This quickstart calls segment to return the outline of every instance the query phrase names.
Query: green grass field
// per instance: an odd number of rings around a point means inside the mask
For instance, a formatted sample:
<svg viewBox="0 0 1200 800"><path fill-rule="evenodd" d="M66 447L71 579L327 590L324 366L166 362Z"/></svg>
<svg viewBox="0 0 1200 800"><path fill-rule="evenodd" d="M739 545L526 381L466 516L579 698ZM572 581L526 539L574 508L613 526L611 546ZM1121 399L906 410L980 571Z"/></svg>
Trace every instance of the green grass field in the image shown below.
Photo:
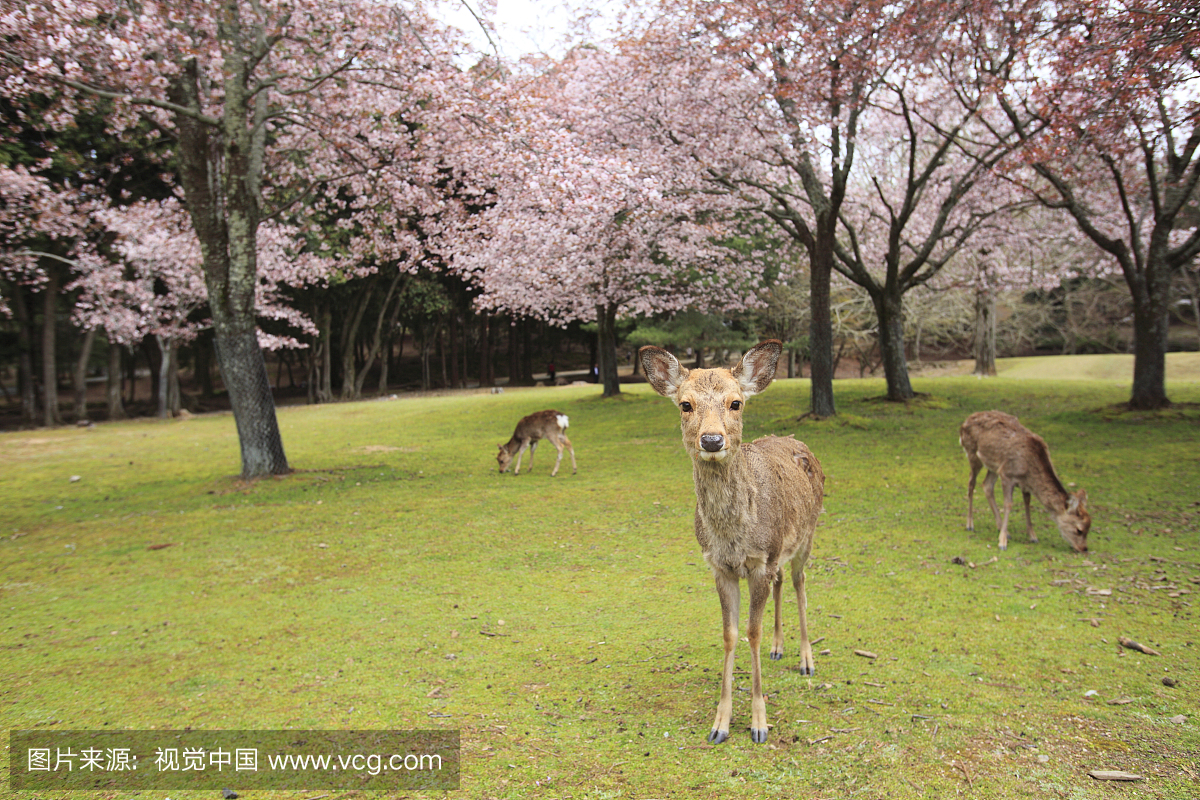
<svg viewBox="0 0 1200 800"><path fill-rule="evenodd" d="M604 401L593 386L519 390L280 409L280 423L295 475L248 484L237 481L238 444L230 415L0 434L1 727L12 730L448 729L461 732L461 788L448 796L468 798L1026 798L1195 797L1200 795L1200 633L1193 606L1200 584L1200 383L1169 384L1175 408L1157 413L1125 413L1126 382L1081 380L1063 384L1001 377L916 379L920 399L906 406L881 402L882 380L838 381L836 420L797 422L808 401L808 381L779 381L746 405L748 435L793 434L809 444L828 474L826 507L809 567L809 622L818 655L815 677L795 672L795 598L785 607L785 656L762 667L772 733L766 746L750 743L748 645L739 648L732 740L717 747L704 743L718 698L721 631L718 601L692 535L693 489L674 408L642 384ZM1009 410L1048 441L1062 481L1087 489L1093 522L1089 554L1073 554L1043 512L1034 517L1042 543L1029 544L1018 521L1002 554L985 503L974 533L964 531L967 466L957 442L957 426L971 411ZM529 475L496 474L494 454L520 416L550 406L569 414L580 472L549 478L553 448L542 448ZM377 792L314 789L242 792L253 798L382 797ZM1133 771L1144 780L1119 785L1087 776L1097 769ZM140 797L214 798L218 792L145 792ZM1122 648L1118 636L1157 649L1157 657ZM119 788L79 796L128 798Z"/></svg>

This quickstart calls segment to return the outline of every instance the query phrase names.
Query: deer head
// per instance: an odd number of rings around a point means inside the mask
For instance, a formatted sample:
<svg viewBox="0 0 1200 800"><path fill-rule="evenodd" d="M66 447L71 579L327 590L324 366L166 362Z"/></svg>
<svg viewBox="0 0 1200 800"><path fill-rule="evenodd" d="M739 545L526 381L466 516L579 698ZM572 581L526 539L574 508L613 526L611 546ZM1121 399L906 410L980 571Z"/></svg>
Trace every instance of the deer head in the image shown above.
<svg viewBox="0 0 1200 800"><path fill-rule="evenodd" d="M783 345L778 340L768 340L747 351L737 366L731 370L722 368L689 370L683 367L674 356L658 347L641 347L640 356L649 383L660 394L676 403L681 413L681 425L685 447L691 458L709 462L721 462L740 448L743 424L742 411L746 399L770 386Z"/></svg>
<svg viewBox="0 0 1200 800"><path fill-rule="evenodd" d="M1085 507L1087 496L1084 489L1070 495L1067 506L1060 514L1056 515L1056 524L1064 540L1078 552L1087 552L1087 536L1090 529L1091 519Z"/></svg>

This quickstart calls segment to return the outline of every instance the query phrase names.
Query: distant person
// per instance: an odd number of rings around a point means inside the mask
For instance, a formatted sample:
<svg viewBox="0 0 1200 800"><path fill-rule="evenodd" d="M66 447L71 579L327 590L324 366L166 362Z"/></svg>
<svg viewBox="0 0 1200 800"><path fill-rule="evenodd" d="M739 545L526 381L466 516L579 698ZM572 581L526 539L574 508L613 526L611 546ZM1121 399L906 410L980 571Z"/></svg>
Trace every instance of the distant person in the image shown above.
<svg viewBox="0 0 1200 800"><path fill-rule="evenodd" d="M555 364L551 362L547 364L547 370L549 382L552 384L554 383L556 375L556 371Z"/></svg>
<svg viewBox="0 0 1200 800"><path fill-rule="evenodd" d="M597 383L599 382L599 375L598 366L594 363L593 363L590 370L590 377L592 382Z"/></svg>

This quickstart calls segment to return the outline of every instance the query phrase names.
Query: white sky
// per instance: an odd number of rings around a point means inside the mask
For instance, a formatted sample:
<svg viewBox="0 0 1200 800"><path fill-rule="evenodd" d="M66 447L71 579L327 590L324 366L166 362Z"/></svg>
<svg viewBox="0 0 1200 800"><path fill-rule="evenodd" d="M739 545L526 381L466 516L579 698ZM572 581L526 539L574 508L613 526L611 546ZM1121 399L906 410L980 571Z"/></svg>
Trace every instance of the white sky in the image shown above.
<svg viewBox="0 0 1200 800"><path fill-rule="evenodd" d="M494 38L503 58L515 60L526 54L537 53L560 55L563 49L563 36L569 32L572 20L585 10L615 11L623 5L615 0L497 0L495 18L496 32ZM438 9L444 18L464 31L481 50L489 49L486 39L471 15L461 4L461 0L444 0ZM480 13L480 0L466 0L476 12ZM601 32L598 26L594 25L592 29Z"/></svg>

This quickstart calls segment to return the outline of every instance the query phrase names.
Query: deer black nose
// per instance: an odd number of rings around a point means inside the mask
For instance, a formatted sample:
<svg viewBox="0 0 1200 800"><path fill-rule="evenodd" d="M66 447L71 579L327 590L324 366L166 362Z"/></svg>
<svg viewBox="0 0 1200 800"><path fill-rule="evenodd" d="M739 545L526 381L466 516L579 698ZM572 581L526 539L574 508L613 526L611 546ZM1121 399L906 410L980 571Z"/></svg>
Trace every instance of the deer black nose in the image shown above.
<svg viewBox="0 0 1200 800"><path fill-rule="evenodd" d="M708 452L717 452L723 449L724 445L724 436L717 434L705 434L700 437L702 448Z"/></svg>

